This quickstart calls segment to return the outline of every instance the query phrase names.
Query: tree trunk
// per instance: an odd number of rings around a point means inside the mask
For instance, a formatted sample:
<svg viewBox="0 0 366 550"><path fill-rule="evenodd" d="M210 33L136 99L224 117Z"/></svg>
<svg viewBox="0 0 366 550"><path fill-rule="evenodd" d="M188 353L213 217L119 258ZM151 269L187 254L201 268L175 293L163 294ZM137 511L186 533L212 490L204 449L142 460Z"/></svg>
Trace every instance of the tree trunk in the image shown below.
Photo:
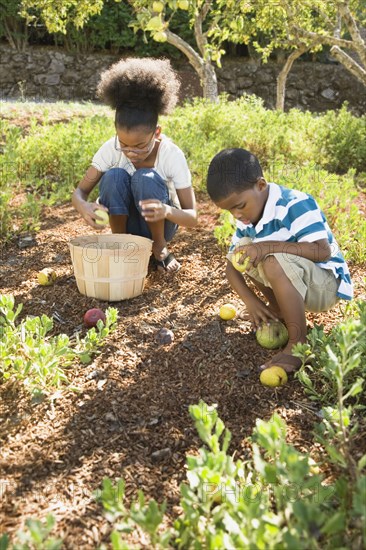
<svg viewBox="0 0 366 550"><path fill-rule="evenodd" d="M218 102L218 85L216 73L214 68L211 62L204 62L201 73L202 73L201 79L203 91L203 96L213 102Z"/></svg>
<svg viewBox="0 0 366 550"><path fill-rule="evenodd" d="M210 61L206 61L186 42L176 34L167 29L165 32L167 36L167 41L185 54L191 65L195 70L199 76L203 90L203 96L214 102L218 102L218 87L216 73L212 63Z"/></svg>
<svg viewBox="0 0 366 550"><path fill-rule="evenodd" d="M284 112L285 98L286 84L288 75L290 71L295 60L303 54L308 48L303 46L295 50L291 53L282 69L279 74L277 78L277 86L276 109Z"/></svg>

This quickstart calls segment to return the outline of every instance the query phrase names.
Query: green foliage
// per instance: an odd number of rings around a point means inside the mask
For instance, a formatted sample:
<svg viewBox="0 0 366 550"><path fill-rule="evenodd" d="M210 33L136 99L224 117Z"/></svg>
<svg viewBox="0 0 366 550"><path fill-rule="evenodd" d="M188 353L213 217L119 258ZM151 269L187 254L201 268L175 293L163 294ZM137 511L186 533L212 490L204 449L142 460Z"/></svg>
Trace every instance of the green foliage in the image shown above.
<svg viewBox="0 0 366 550"><path fill-rule="evenodd" d="M45 25L50 33L59 32L66 33L67 25L71 20L76 28L82 28L87 20L92 16L100 13L103 6L103 0L61 0L57 3L52 0L22 0L21 4L22 10L20 14L30 22L35 22L40 18Z"/></svg>
<svg viewBox="0 0 366 550"><path fill-rule="evenodd" d="M55 518L49 513L44 521L33 519L26 520L26 524L27 530L18 531L17 535L17 539L10 547L10 541L8 535L3 535L0 539L0 550L31 550L35 549L40 550L60 550L64 544L61 539L50 536L55 526Z"/></svg>
<svg viewBox="0 0 366 550"><path fill-rule="evenodd" d="M78 335L71 339L65 334L50 336L49 334L53 329L53 320L45 315L33 317L27 317L18 323L17 321L22 309L22 304L15 306L15 301L12 295L0 295L0 375L3 380L15 379L22 381L25 387L34 393L47 392L50 387L57 387L68 381L64 370L76 360L80 360L83 364L91 361L92 355L98 352L99 347L103 345L103 341L116 326L117 312L116 308L107 308L106 313L106 324L98 320L97 329L92 328L87 331L86 335L83 339Z"/></svg>
<svg viewBox="0 0 366 550"><path fill-rule="evenodd" d="M205 185L209 161L221 150L230 147L243 147L257 155L264 169L267 181L274 181L278 184L308 192L314 196L325 213L342 251L348 260L361 263L366 262L366 221L360 214L355 199L358 193L355 183L356 174L351 161L357 157L357 166L362 170L366 161L365 140L364 136L366 117L356 118L342 108L339 115L344 124L337 126L337 117L333 112L323 115L314 115L308 112L304 113L295 109L287 113L265 109L261 100L251 95L231 102L222 96L219 106L205 100L197 99L176 110L166 121L166 133L172 137L187 155L198 188ZM224 214L215 233L221 245L229 240L232 226L229 216ZM330 165L331 160L337 166L348 167L348 173L343 176L327 172L323 167ZM361 138L355 143L343 139L346 119L353 133ZM342 158L339 154L342 147L332 149L326 139L326 135L332 135L332 143L343 143Z"/></svg>
<svg viewBox="0 0 366 550"><path fill-rule="evenodd" d="M354 317L350 317L335 327L328 335L324 334L323 329L315 327L308 336L309 344L298 344L293 352L304 361L311 359L311 365L306 365L296 374L311 400L320 402L323 406L320 413L324 420L316 427L316 438L325 450L329 461L338 472L337 480L334 485L334 495L338 503L338 508L333 518L328 520L328 529L338 525L335 548L342 544L342 531L348 533L348 547L363 547L366 543L366 477L364 473L366 465L366 455L360 456L356 442L365 428L363 415L366 405L364 398L364 384L366 372L366 302L358 302L352 307ZM352 528L356 525L356 533Z"/></svg>
<svg viewBox="0 0 366 550"><path fill-rule="evenodd" d="M218 222L219 224L214 229L214 235L217 240L219 245L222 249L223 253L226 254L232 236L235 231L236 223L234 218L229 211L221 211Z"/></svg>
<svg viewBox="0 0 366 550"><path fill-rule="evenodd" d="M22 51L25 49L28 39L28 35L26 21L19 14L21 6L21 0L0 0L0 39L4 37L15 50Z"/></svg>
<svg viewBox="0 0 366 550"><path fill-rule="evenodd" d="M294 350L294 354L302 359L304 363L311 361L297 375L310 399L321 403L326 406L330 406L341 398L342 405L351 403L357 407L361 406L364 380L366 376L366 306L365 302L358 301L347 308L353 311L352 316L347 318L341 323L336 325L327 335L322 327L315 327L308 334L308 344L298 344Z"/></svg>
<svg viewBox="0 0 366 550"><path fill-rule="evenodd" d="M161 508L153 499L147 505L140 492L138 502L132 502L130 509L124 503L124 483L121 479L114 486L109 478L104 480L102 490L97 493L98 500L102 503L106 517L115 527L111 538L113 549L129 548L123 536L139 527L150 537L150 548L241 548L290 549L303 550L323 548L327 549L349 547L347 542L362 546L366 540L363 526L365 511L362 504L365 493L365 478L359 471L355 482L347 492L347 500L344 491L348 480L345 476L332 485L326 484L314 467L315 462L306 454L301 453L286 442L286 424L276 413L268 423L258 419L252 438L252 458L246 461L236 460L227 453L231 435L217 414L216 407L202 403L190 407L190 413L204 445L196 455L187 456L187 483L181 485L180 513L172 528L163 530L165 504Z"/></svg>
<svg viewBox="0 0 366 550"><path fill-rule="evenodd" d="M286 114L265 109L261 100L253 96L245 96L235 101L229 101L225 95L218 105L199 98L176 109L172 115L162 118L163 131L179 145L187 156L192 173L195 188L204 188L209 161L222 149L229 147L243 147L250 150L258 156L264 168L266 179L289 187L293 187L313 194L324 211L341 248L349 261L364 262L366 258L366 221L360 215L355 199L357 195L355 166L362 170L366 164L365 138L365 117L355 118L343 108L338 115L331 113L319 115L293 110ZM1 231L3 239L10 238L15 231L36 230L39 226L42 206L70 200L72 190L85 172L94 154L103 142L112 136L114 132L112 114L108 109L97 111L89 106L90 117L80 108L75 117L71 108L68 116L63 106L68 123L51 123L55 114L52 107L43 110L43 124L33 121L26 135L22 136L19 130L6 121L0 121L3 153L0 157L0 168L3 176L0 185L0 205ZM223 229L215 230L221 243L227 240L232 224L223 216ZM331 174L323 168L332 165L348 171L345 175ZM352 128L348 138L344 140L347 127ZM38 120L40 115L27 106ZM353 143L351 134L359 137ZM15 195L23 200L12 201ZM338 118L343 121L338 126Z"/></svg>
<svg viewBox="0 0 366 550"><path fill-rule="evenodd" d="M350 167L354 168L357 172L366 172L366 115L359 118L350 116L346 104L338 111L329 111L322 116L323 123L319 128L318 134L316 142L318 145L321 156L324 158L324 166L329 170L338 173L346 173Z"/></svg>

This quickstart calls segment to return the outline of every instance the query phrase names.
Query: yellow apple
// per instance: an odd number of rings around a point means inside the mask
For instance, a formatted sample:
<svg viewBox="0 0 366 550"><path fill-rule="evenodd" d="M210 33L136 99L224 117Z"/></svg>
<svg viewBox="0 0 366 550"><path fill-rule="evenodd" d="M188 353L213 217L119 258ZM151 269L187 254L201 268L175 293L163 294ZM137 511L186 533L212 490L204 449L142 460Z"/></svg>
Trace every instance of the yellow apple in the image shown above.
<svg viewBox="0 0 366 550"><path fill-rule="evenodd" d="M165 32L163 31L159 31L153 35L153 39L158 42L163 43L167 41L167 36Z"/></svg>
<svg viewBox="0 0 366 550"><path fill-rule="evenodd" d="M189 6L189 1L187 0L179 0L178 3L178 8L182 9L183 10L188 10Z"/></svg>
<svg viewBox="0 0 366 550"><path fill-rule="evenodd" d="M159 16L155 16L151 18L147 24L146 29L152 31L158 31L162 29L163 25L162 18L161 20L160 14Z"/></svg>
<svg viewBox="0 0 366 550"><path fill-rule="evenodd" d="M97 219L96 217L95 223L98 225L107 225L109 222L109 214L105 210L97 209L96 211L95 209L95 213L98 217Z"/></svg>
<svg viewBox="0 0 366 550"><path fill-rule="evenodd" d="M160 1L154 1L152 7L154 12L159 13L161 13L164 9L164 3Z"/></svg>
<svg viewBox="0 0 366 550"><path fill-rule="evenodd" d="M37 274L37 278L40 285L45 286L50 286L54 283L57 278L57 275L55 271L51 268L45 268Z"/></svg>
<svg viewBox="0 0 366 550"><path fill-rule="evenodd" d="M231 305L233 304L228 303L220 307L219 314L220 318L224 320L229 320L233 319L236 315L236 311L235 306Z"/></svg>
<svg viewBox="0 0 366 550"><path fill-rule="evenodd" d="M243 273L247 269L250 258L246 257L243 262L243 263L240 262L240 258L242 254L239 252L234 252L232 256L232 264L236 270Z"/></svg>
<svg viewBox="0 0 366 550"><path fill-rule="evenodd" d="M286 371L282 367L276 366L272 366L262 371L260 375L260 382L264 385L272 387L277 387L286 384L288 379Z"/></svg>

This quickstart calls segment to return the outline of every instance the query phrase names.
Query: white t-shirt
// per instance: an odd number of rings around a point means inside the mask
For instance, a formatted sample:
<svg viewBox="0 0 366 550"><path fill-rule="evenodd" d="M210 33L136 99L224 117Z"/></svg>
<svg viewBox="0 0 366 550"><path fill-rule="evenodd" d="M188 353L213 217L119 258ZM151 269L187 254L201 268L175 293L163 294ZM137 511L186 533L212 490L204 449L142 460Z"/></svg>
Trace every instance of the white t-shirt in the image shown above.
<svg viewBox="0 0 366 550"><path fill-rule="evenodd" d="M170 197L175 205L179 206L176 190L191 187L191 174L185 156L179 147L163 134L160 135L161 140L153 169L160 175L165 182L168 188ZM104 173L113 168L124 168L131 176L136 170L136 168L123 152L115 150L115 136L104 143L93 157L92 164L97 170Z"/></svg>

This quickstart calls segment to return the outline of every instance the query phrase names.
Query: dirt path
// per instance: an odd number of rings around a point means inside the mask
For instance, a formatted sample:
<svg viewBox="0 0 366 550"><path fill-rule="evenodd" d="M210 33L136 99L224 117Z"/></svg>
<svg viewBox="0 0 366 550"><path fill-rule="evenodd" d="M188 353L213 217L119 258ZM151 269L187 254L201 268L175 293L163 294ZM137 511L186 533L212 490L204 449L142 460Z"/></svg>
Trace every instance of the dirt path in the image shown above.
<svg viewBox="0 0 366 550"><path fill-rule="evenodd" d="M257 417L268 419L275 410L287 421L289 428L288 440L301 450L316 453L311 431L317 416L302 405L309 405L298 382L293 381L277 392L261 387L256 367L271 355L258 346L247 322L242 317L226 323L217 317L218 306L230 301L243 309L225 281L223 256L211 232L219 212L200 196L200 225L193 231L180 230L172 248L184 267L170 279L155 272L149 273L144 294L132 300L112 304L119 309L118 327L93 363L86 366L77 365L68 371L69 379L82 390L78 394L66 389L52 400L36 405L16 387L8 383L0 386L1 402L0 523L4 532L13 533L30 517L44 518L50 512L58 521L57 535L64 538L66 549L91 549L108 540L109 528L92 496L104 476L125 478L128 498L135 494L138 488L160 501L167 498L170 515L176 511L179 500L179 484L185 477L184 463L186 453L199 447L200 443L188 414L188 406L202 399L209 403L218 403L219 414L233 434L231 451L242 457L247 455L246 437L251 433ZM44 223L33 247L22 249L15 242L4 251L1 272L1 293L11 293L24 304L23 315L58 315L54 330L72 335L77 330L82 330L83 312L92 307L106 308L108 304L80 295L77 291L67 244L71 237L90 232L69 205L44 212ZM40 287L36 280L37 270L51 265L60 276L54 287ZM329 314L308 316L309 326L316 322L331 328L341 316L338 306ZM163 327L171 328L176 338L170 346L159 347L155 341L156 332ZM357 290L361 288L366 269L353 270ZM152 454L163 449L160 457Z"/></svg>

